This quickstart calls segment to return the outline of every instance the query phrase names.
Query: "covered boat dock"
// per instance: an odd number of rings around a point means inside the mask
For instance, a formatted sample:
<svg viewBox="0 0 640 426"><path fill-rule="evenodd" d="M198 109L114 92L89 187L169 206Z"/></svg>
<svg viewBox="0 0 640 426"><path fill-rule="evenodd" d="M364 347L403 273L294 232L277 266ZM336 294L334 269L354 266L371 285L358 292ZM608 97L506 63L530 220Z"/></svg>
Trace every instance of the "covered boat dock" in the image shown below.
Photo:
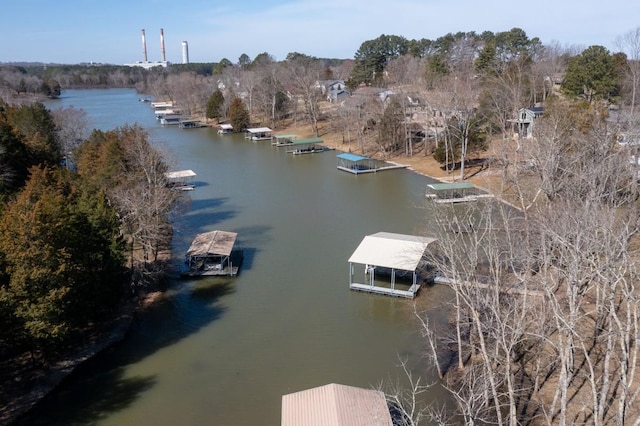
<svg viewBox="0 0 640 426"><path fill-rule="evenodd" d="M349 259L349 283L350 289L360 291L384 295L408 298L414 298L421 285L418 281L418 268L424 257L425 252L428 246L438 240L434 238L384 232L378 233L366 236ZM397 277L407 276L411 277L411 281L407 284L399 283L408 289L397 288ZM362 275L363 283L356 282L356 265L363 265ZM384 276L389 277L390 282L376 282L376 273L380 277Z"/></svg>
<svg viewBox="0 0 640 426"><path fill-rule="evenodd" d="M199 128L204 127L204 125L200 120L196 119L181 119L179 123L179 127L182 129L186 129Z"/></svg>
<svg viewBox="0 0 640 426"><path fill-rule="evenodd" d="M180 170L166 173L165 177L167 180L167 185L169 188L186 191L191 191L195 189L195 185L191 182L196 175L196 173L192 170Z"/></svg>
<svg viewBox="0 0 640 426"><path fill-rule="evenodd" d="M272 139L272 130L267 127L260 127L256 128L247 128L245 131L245 138L253 140L253 141L270 140Z"/></svg>
<svg viewBox="0 0 640 426"><path fill-rule="evenodd" d="M274 135L272 145L279 147L284 146L289 146L297 139L297 135L293 134L288 134L290 135Z"/></svg>
<svg viewBox="0 0 640 426"><path fill-rule="evenodd" d="M426 193L426 197L432 199L437 203L452 203L471 202L476 201L480 198L489 198L493 195L481 193L471 182L454 182L452 183L438 183L428 184L427 187L430 191Z"/></svg>
<svg viewBox="0 0 640 426"><path fill-rule="evenodd" d="M223 123L225 124L219 124L218 127L218 134L228 134L233 133L234 130L232 125L227 123Z"/></svg>
<svg viewBox="0 0 640 426"><path fill-rule="evenodd" d="M236 276L243 257L243 253L241 249L237 247L237 233L225 231L215 230L209 232L198 234L192 243L186 254L185 262L188 270L182 273L183 276L212 276L221 275Z"/></svg>
<svg viewBox="0 0 640 426"><path fill-rule="evenodd" d="M350 153L341 153L337 155L337 169L354 174L373 173L378 171L402 168L406 168L406 166L388 163L384 161L378 160L372 158Z"/></svg>
<svg viewBox="0 0 640 426"><path fill-rule="evenodd" d="M318 144L322 144L323 140L320 138L311 138L307 139L302 139L291 141L292 142L286 146L293 148L286 151L295 155L304 154L309 154L318 152L322 152L326 150L324 146L318 146Z"/></svg>

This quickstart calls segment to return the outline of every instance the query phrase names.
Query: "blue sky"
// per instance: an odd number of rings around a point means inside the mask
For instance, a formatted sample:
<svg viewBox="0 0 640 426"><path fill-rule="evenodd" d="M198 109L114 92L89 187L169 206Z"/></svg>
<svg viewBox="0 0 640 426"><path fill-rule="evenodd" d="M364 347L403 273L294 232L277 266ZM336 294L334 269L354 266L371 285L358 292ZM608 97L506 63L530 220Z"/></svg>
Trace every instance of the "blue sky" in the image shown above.
<svg viewBox="0 0 640 426"><path fill-rule="evenodd" d="M515 27L523 28L530 38L539 37L544 44L557 43L563 46L578 46L603 45L614 52L616 38L640 26L640 2L636 0L537 0L532 2L499 0L237 0L233 1L207 0L0 0L0 63L20 61L74 64L84 62L120 64L143 60L141 29L145 29L149 62L161 60L160 27L164 30L166 60L181 63L181 41L188 41L190 62L217 62L224 57L235 63L241 54L246 53L251 59L265 51L281 61L289 52L298 52L318 57L351 58L364 41L375 39L382 34L403 36L409 39L435 39L450 32L467 31L507 31Z"/></svg>

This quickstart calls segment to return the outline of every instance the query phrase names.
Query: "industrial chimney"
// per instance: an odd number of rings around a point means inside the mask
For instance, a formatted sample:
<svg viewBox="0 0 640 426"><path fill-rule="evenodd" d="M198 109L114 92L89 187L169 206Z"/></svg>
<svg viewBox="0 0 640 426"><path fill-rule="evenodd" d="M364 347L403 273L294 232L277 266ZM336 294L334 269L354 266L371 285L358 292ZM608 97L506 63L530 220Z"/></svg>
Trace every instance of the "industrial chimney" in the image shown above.
<svg viewBox="0 0 640 426"><path fill-rule="evenodd" d="M188 64L189 62L189 58L188 45L187 41L183 41L182 44L182 63L184 64Z"/></svg>
<svg viewBox="0 0 640 426"><path fill-rule="evenodd" d="M162 62L165 63L166 61L165 51L164 36L163 30L161 27L160 32L161 50Z"/></svg>
<svg viewBox="0 0 640 426"><path fill-rule="evenodd" d="M145 30L143 29L141 30L142 34L142 38L143 56L145 64L147 62L148 62L147 54L147 50L145 34Z"/></svg>

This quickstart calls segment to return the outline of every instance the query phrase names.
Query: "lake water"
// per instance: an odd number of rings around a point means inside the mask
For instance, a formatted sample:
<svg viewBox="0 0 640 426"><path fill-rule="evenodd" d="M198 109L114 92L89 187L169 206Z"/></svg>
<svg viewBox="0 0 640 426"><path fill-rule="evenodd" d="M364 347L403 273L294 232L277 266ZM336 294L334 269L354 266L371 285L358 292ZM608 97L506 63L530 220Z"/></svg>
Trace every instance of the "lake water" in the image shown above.
<svg viewBox="0 0 640 426"><path fill-rule="evenodd" d="M282 395L335 382L367 388L404 379L398 360L405 357L414 374L430 380L422 339L413 314L414 301L352 292L348 286L348 259L365 235L382 231L424 235L429 223L423 200L428 179L403 169L358 176L337 170L336 151L294 156L265 142L252 143L237 135L220 135L208 128L186 130L159 126L149 105L138 101L138 95L130 89L63 91L62 99L48 103L49 108L72 106L86 110L92 126L106 131L127 123L137 123L149 131L151 141L170 152L176 169L192 169L197 173L196 190L190 193L190 209L176 220L173 246L175 267L180 267L186 249L197 233L217 229L238 232L246 255L238 277L172 281L164 298L137 320L124 341L84 365L30 416L27 424L169 425L279 425ZM428 309L434 321L441 321L448 290L438 286L421 290L415 302L419 309ZM442 394L437 386L424 397L429 402Z"/></svg>

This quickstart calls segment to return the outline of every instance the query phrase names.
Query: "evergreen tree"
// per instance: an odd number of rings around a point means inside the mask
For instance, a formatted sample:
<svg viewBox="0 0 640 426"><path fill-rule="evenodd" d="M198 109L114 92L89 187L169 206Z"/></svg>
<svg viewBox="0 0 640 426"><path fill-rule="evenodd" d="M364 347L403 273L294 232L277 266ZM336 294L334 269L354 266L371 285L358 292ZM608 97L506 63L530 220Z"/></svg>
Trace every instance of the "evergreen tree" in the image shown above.
<svg viewBox="0 0 640 426"><path fill-rule="evenodd" d="M241 99L236 97L237 98L232 99L231 103L229 107L228 115L229 121L235 131L239 132L243 131L248 127L250 122L250 118L249 113Z"/></svg>
<svg viewBox="0 0 640 426"><path fill-rule="evenodd" d="M72 181L72 175L65 169L56 170L32 168L29 181L16 200L8 204L0 223L0 252L5 274L0 282L0 304L5 308L2 314L10 317L15 340L47 355L55 352L68 336L73 327L84 326L97 319L100 313L113 308L122 293L121 267L122 263L121 252L114 242L119 230L112 211L102 201L102 209L94 209L101 202L96 199L88 201L96 195L85 194L85 201L78 203L81 198Z"/></svg>
<svg viewBox="0 0 640 426"><path fill-rule="evenodd" d="M238 66L243 69L247 69L251 64L251 58L245 53L244 53L240 55L238 61Z"/></svg>
<svg viewBox="0 0 640 426"><path fill-rule="evenodd" d="M384 70L389 61L392 59L405 54L409 51L409 42L404 37L384 34L373 40L364 41L354 56L356 62L351 75L349 86L354 87L363 82L368 85L382 80Z"/></svg>
<svg viewBox="0 0 640 426"><path fill-rule="evenodd" d="M590 101L597 99L608 99L611 95L616 95L620 81L619 66L619 62L612 57L607 49L601 46L590 46L579 55L572 58L567 68L563 85L563 90L566 94L574 96L583 96Z"/></svg>
<svg viewBox="0 0 640 426"><path fill-rule="evenodd" d="M0 118L0 196L4 196L12 194L25 184L27 177L28 154L26 146L17 138L11 126Z"/></svg>
<svg viewBox="0 0 640 426"><path fill-rule="evenodd" d="M218 89L212 93L207 102L206 114L206 118L211 119L216 118L219 122L219 119L222 115L221 111L225 101L223 93Z"/></svg>
<svg viewBox="0 0 640 426"><path fill-rule="evenodd" d="M23 105L16 107L8 107L6 113L7 121L13 128L24 145L28 148L29 154L29 165L55 166L59 165L63 157L61 147L56 130L55 123L51 114L41 102L28 105Z"/></svg>

